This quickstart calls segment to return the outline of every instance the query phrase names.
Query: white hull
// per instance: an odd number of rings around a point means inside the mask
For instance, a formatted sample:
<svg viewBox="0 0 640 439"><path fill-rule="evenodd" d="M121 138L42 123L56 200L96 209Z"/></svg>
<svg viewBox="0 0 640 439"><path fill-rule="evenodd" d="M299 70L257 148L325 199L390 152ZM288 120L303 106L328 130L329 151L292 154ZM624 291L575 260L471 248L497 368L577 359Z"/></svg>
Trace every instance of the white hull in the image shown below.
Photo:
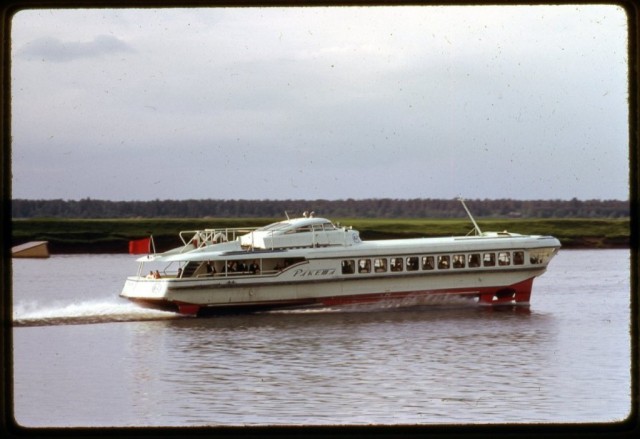
<svg viewBox="0 0 640 439"><path fill-rule="evenodd" d="M252 279L236 279L233 284L205 279L183 282L168 279L158 281L136 278L128 278L122 296L153 304L172 306L188 314L195 304L200 312L207 308L216 309L268 309L316 306L327 306L401 299L418 299L423 296L438 295L455 295L472 297L483 303L517 304L521 305L528 304L533 278L543 273L545 269L529 269L500 273L484 272L437 275L413 275L356 279L348 279L257 282ZM495 295L501 291L513 293L506 299ZM516 292L521 294L519 301Z"/></svg>

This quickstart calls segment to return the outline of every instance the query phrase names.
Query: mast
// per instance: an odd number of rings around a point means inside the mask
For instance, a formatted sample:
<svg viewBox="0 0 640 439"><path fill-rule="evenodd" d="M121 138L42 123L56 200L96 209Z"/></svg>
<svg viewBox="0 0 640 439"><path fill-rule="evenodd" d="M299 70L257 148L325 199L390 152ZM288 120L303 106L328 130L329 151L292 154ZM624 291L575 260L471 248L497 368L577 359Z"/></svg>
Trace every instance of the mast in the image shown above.
<svg viewBox="0 0 640 439"><path fill-rule="evenodd" d="M483 233L482 232L472 215L466 205L463 198L459 197L458 199L461 203L469 217L473 224L477 235L481 235Z"/></svg>

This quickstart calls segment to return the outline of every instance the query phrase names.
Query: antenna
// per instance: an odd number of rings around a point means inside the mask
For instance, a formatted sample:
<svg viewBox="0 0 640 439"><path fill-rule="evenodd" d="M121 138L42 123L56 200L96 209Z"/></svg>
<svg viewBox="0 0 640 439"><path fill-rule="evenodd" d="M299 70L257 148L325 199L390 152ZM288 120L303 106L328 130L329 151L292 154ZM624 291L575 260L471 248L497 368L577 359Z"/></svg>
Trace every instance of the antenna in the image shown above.
<svg viewBox="0 0 640 439"><path fill-rule="evenodd" d="M473 224L478 235L482 234L482 232L473 217L466 205L463 198L459 197L458 199L461 203L469 217Z"/></svg>
<svg viewBox="0 0 640 439"><path fill-rule="evenodd" d="M289 216L287 211L285 209L285 212L284 212L287 219L288 220L290 220Z"/></svg>

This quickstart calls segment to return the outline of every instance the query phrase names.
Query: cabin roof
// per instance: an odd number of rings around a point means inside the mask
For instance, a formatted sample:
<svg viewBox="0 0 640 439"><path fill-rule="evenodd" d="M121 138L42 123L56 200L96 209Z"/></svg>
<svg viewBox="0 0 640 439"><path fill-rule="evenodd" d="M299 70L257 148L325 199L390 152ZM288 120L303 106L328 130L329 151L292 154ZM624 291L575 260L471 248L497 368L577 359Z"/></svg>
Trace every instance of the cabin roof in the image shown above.
<svg viewBox="0 0 640 439"><path fill-rule="evenodd" d="M365 241L351 247L333 247L280 249L259 251L235 249L213 250L209 247L196 250L186 253L162 256L158 255L146 256L137 260L142 261L151 260L179 261L198 260L212 260L220 258L231 259L245 259L255 257L263 257L271 254L278 257L304 257L308 259L321 258L361 257L366 258L378 256L401 255L415 255L427 253L444 253L494 251L518 249L527 249L543 247L553 247L561 245L556 238L550 236L528 235L515 235L452 237L411 238L404 239Z"/></svg>
<svg viewBox="0 0 640 439"><path fill-rule="evenodd" d="M331 221L325 218L315 217L304 217L300 218L295 218L282 221L270 224L257 229L254 231L286 231L297 228L307 226L327 223L331 224Z"/></svg>

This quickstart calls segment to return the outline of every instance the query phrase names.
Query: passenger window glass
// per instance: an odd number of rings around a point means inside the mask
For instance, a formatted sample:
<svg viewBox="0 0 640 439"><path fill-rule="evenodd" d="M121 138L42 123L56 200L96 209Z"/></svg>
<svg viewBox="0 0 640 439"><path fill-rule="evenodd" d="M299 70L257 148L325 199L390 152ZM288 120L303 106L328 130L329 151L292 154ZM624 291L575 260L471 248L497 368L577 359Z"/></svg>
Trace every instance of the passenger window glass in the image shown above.
<svg viewBox="0 0 640 439"><path fill-rule="evenodd" d="M327 223L323 223L323 227L324 231L326 231L335 230L336 228L333 223L329 222L325 222Z"/></svg>
<svg viewBox="0 0 640 439"><path fill-rule="evenodd" d="M483 265L486 266L495 266L495 254L493 253L484 253L483 258Z"/></svg>
<svg viewBox="0 0 640 439"><path fill-rule="evenodd" d="M535 251L539 259L538 263L543 264L544 264L548 263L550 259L554 254L557 250L553 248L543 248L539 249L536 249Z"/></svg>
<svg viewBox="0 0 640 439"><path fill-rule="evenodd" d="M286 234L291 234L308 232L312 231L312 227L308 225L306 226L302 226L292 230L287 231Z"/></svg>
<svg viewBox="0 0 640 439"><path fill-rule="evenodd" d="M419 261L418 257L407 257L406 263L407 265L407 271L414 271L418 270L419 266Z"/></svg>
<svg viewBox="0 0 640 439"><path fill-rule="evenodd" d="M374 259L374 268L375 272L386 272L387 270L387 260L384 258L377 258L379 259Z"/></svg>
<svg viewBox="0 0 640 439"><path fill-rule="evenodd" d="M391 258L390 260L391 270L396 272L398 271L402 271L403 269L403 259L401 258Z"/></svg>
<svg viewBox="0 0 640 439"><path fill-rule="evenodd" d="M508 252L500 252L498 256L498 262L500 266L505 266L510 264L510 253Z"/></svg>
<svg viewBox="0 0 640 439"><path fill-rule="evenodd" d="M342 274L353 274L355 265L354 260L343 260L342 263Z"/></svg>
<svg viewBox="0 0 640 439"><path fill-rule="evenodd" d="M456 268L464 268L465 266L465 255L454 255L453 258L453 267Z"/></svg>
<svg viewBox="0 0 640 439"><path fill-rule="evenodd" d="M522 251L517 251L513 253L513 261L514 265L523 265L524 263L524 252Z"/></svg>
<svg viewBox="0 0 640 439"><path fill-rule="evenodd" d="M422 269L425 270L432 270L435 268L434 257L432 256L423 256L422 259Z"/></svg>
<svg viewBox="0 0 640 439"><path fill-rule="evenodd" d="M468 267L471 268L479 267L480 265L480 254L470 254L468 257Z"/></svg>
<svg viewBox="0 0 640 439"><path fill-rule="evenodd" d="M547 262L554 253L554 248L541 248L539 249L534 249L529 251L530 264L543 264Z"/></svg>
<svg viewBox="0 0 640 439"><path fill-rule="evenodd" d="M371 271L371 263L370 259L360 259L358 263L358 272L361 273L370 273Z"/></svg>
<svg viewBox="0 0 640 439"><path fill-rule="evenodd" d="M442 256L438 256L438 269L448 269L450 266L450 258L448 255L444 255Z"/></svg>

